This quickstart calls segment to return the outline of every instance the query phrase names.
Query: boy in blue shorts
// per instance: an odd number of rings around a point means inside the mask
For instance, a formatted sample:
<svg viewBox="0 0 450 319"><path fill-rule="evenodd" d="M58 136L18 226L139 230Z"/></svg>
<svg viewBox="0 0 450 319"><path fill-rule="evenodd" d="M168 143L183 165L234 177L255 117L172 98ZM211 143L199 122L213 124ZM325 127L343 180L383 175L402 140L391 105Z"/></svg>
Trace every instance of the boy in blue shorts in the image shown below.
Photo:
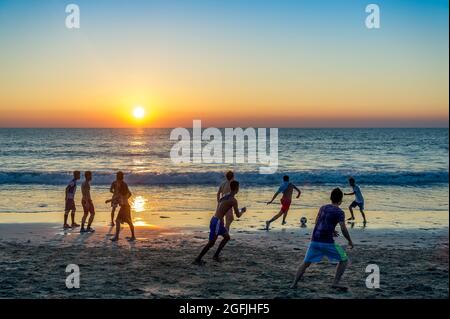
<svg viewBox="0 0 450 319"><path fill-rule="evenodd" d="M363 196L360 188L356 183L355 179L352 177L349 178L349 183L352 188L353 192L349 193L345 193L344 195L355 195L355 200L350 204L349 209L351 216L348 220L352 222L355 218L353 212L353 208L359 207L359 209L363 218L363 223L366 224L367 222L364 211L364 198Z"/></svg>
<svg viewBox="0 0 450 319"><path fill-rule="evenodd" d="M239 219L246 210L245 207L239 210L237 201L235 197L239 190L239 183L234 180L230 182L230 192L221 198L218 203L215 215L212 218L210 222L210 228L209 241L202 250L198 257L195 259L194 264L202 265L206 262L202 261L202 259L205 254L214 246L218 236L222 236L223 238L216 252L213 257L214 260L220 262L219 254L224 247L230 239L228 231L224 223L224 217L229 210L233 209L235 214Z"/></svg>
<svg viewBox="0 0 450 319"><path fill-rule="evenodd" d="M347 290L347 287L340 285L339 283L347 265L348 259L346 254L343 248L334 242L334 237L338 236L335 227L339 224L343 235L348 241L349 248L353 249L353 244L345 224L345 213L338 207L342 203L343 193L338 187L331 192L331 204L326 205L321 207L317 216L315 225L309 247L303 262L298 269L294 282L291 288L296 288L298 282L302 277L307 269L311 264L320 262L325 255L329 260L338 262L335 276L332 288L343 290Z"/></svg>

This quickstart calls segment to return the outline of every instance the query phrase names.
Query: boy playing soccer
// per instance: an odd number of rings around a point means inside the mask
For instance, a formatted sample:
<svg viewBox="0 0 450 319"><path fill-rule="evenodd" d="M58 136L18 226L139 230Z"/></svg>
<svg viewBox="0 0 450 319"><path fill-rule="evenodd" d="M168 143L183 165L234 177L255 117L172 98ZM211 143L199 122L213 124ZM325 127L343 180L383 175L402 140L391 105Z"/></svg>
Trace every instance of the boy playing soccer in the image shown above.
<svg viewBox="0 0 450 319"><path fill-rule="evenodd" d="M120 203L120 197L119 190L120 186L123 181L124 176L123 172L119 171L116 175L116 181L113 182L110 187L110 193L112 193L113 194L111 199L110 200L106 200L105 203L111 203L111 209L112 207L111 214L111 226L114 226L114 215L115 211L119 205Z"/></svg>
<svg viewBox="0 0 450 319"><path fill-rule="evenodd" d="M76 182L80 179L80 172L78 171L74 171L73 174L73 178L66 188L65 191L65 208L63 228L65 229L79 227L79 225L75 223L75 216L76 208L74 199L77 186ZM67 222L69 212L71 212L71 227Z"/></svg>
<svg viewBox="0 0 450 319"><path fill-rule="evenodd" d="M92 173L89 171L85 171L85 181L81 184L82 198L82 203L84 214L82 218L82 222L81 226L80 233L91 232L96 231L90 227L94 219L95 213L95 209L91 198L90 191L90 182L92 179ZM84 228L85 224L88 214L90 214L89 221L88 219L87 229Z"/></svg>
<svg viewBox="0 0 450 319"><path fill-rule="evenodd" d="M134 227L131 216L131 208L128 201L132 195L129 189L127 184L121 180L119 188L120 199L119 197L120 203L120 209L116 219L116 233L114 237L110 241L118 241L120 232L121 224L126 223L129 225L132 237L128 238L129 241L133 241L136 240L134 229Z"/></svg>
<svg viewBox="0 0 450 319"><path fill-rule="evenodd" d="M210 224L210 229L209 240L208 242L194 262L196 264L201 265L205 263L202 259L205 254L213 247L219 235L223 237L223 238L215 254L214 253L213 259L220 262L219 255L221 251L230 239L228 231L225 227L224 222L224 216L231 208L239 219L246 210L245 207L239 210L237 201L235 197L239 190L239 183L236 181L232 181L230 184L230 193L224 196L219 200L215 214L212 218Z"/></svg>
<svg viewBox="0 0 450 319"><path fill-rule="evenodd" d="M353 207L354 208L358 206L360 210L361 214L363 218L363 223L366 224L367 222L364 211L364 199L361 191L359 186L357 185L356 184L355 179L352 177L349 178L349 183L353 190L354 191L350 193L346 193L343 195L355 195L355 200L350 204L349 209L351 216L348 220L351 221L355 219L353 211Z"/></svg>
<svg viewBox="0 0 450 319"><path fill-rule="evenodd" d="M316 223L313 232L310 244L303 262L300 266L297 273L293 284L290 288L296 288L298 282L302 277L307 269L311 264L320 262L325 255L328 259L338 261L338 265L336 269L336 273L332 287L341 290L345 290L348 288L338 284L345 270L348 260L347 256L343 248L334 242L334 237L339 235L335 230L336 225L339 224L343 235L348 241L349 248L353 249L353 244L345 224L345 216L343 211L338 207L342 203L343 193L338 187L331 192L331 204L326 205L321 207L316 218Z"/></svg>
<svg viewBox="0 0 450 319"><path fill-rule="evenodd" d="M234 179L234 174L232 171L228 171L225 175L226 179L220 186L218 191L217 194L217 202L219 202L222 197L231 192L230 188L230 184ZM231 224L234 221L233 210L231 209L226 213L225 218L225 227L228 231L229 232Z"/></svg>
<svg viewBox="0 0 450 319"><path fill-rule="evenodd" d="M266 221L266 225L265 229L269 231L270 224L276 220L283 215L282 225L286 225L286 219L292 200L293 191L294 189L298 192L296 198L299 198L302 192L293 184L289 182L289 176L285 175L283 178L283 182L280 186L278 190L273 196L272 200L268 202L267 201L267 205L271 204L280 193L282 193L281 204L281 208L278 214L276 214L270 221Z"/></svg>

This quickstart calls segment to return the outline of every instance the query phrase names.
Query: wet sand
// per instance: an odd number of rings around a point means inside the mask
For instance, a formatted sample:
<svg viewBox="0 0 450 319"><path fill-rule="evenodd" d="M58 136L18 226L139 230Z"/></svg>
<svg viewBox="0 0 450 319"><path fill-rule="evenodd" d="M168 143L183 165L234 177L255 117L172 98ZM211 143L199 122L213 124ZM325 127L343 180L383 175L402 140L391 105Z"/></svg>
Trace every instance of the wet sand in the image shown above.
<svg viewBox="0 0 450 319"><path fill-rule="evenodd" d="M341 282L349 286L349 292L336 292L330 288L335 266L325 261L311 267L304 279L295 290L289 288L297 268L305 253L312 228L277 228L270 232L235 228L232 232L232 240L223 252L224 261L220 263L212 261L212 251L204 259L208 262L204 267L190 264L208 238L207 228L200 227L137 226L137 242L128 242L125 238L130 233L126 225L119 243L111 243L112 228L98 225L95 233L81 235L76 231L63 231L60 224L35 223L11 224L2 223L0 229L0 298L448 298L449 283L448 272L448 228L396 229L373 229L356 227L350 231L355 243L355 249L347 250L351 263ZM68 264L78 264L81 272L80 289L67 289L65 285L66 276L65 269ZM368 264L376 264L380 267L381 275L380 289L368 289L365 284L366 275L365 269ZM337 242L346 245L340 237Z"/></svg>

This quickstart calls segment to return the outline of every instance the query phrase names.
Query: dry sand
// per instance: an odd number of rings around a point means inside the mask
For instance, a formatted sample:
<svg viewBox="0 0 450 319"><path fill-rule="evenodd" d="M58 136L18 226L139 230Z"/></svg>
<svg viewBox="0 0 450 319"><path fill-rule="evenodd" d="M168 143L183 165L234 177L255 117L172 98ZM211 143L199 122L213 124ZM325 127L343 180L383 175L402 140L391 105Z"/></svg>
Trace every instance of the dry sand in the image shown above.
<svg viewBox="0 0 450 319"><path fill-rule="evenodd" d="M138 241L131 243L124 239L130 234L126 226L119 244L110 242L111 228L98 227L95 233L82 235L74 231L63 232L59 224L0 224L0 298L7 298L448 298L449 287L448 268L448 228L390 230L376 229L351 229L351 234L354 238L355 248L348 253L351 262L342 282L350 287L349 292L336 292L329 288L334 272L334 266L326 261L313 266L295 291L289 288L296 270L304 255L312 229L289 229L268 232L237 230L232 233L232 240L224 250L222 264L211 261L212 252L206 255L206 266L197 266L190 264L207 239L207 228L175 228L137 227ZM65 269L68 264L78 264L81 271L81 288L68 290L65 285ZM377 264L381 271L381 289L367 289L365 283L367 264Z"/></svg>

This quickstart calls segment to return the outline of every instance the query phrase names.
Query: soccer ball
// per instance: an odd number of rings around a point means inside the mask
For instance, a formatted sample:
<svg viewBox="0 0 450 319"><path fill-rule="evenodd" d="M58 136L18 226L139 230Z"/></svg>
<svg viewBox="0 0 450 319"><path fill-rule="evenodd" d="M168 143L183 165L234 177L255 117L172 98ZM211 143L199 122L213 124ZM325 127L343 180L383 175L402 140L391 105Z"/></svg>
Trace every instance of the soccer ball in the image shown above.
<svg viewBox="0 0 450 319"><path fill-rule="evenodd" d="M300 220L300 222L302 226L306 225L307 221L307 218L305 217L301 217Z"/></svg>

